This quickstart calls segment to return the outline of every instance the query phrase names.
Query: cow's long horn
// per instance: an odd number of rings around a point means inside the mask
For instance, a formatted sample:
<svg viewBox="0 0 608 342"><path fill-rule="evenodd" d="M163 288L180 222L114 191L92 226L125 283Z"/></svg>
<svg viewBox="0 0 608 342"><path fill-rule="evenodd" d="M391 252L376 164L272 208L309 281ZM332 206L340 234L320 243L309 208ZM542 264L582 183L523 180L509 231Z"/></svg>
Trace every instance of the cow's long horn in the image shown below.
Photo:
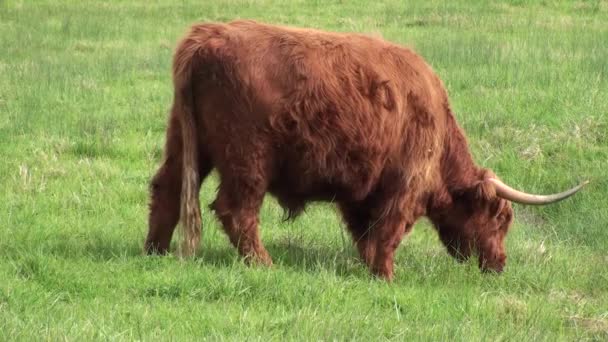
<svg viewBox="0 0 608 342"><path fill-rule="evenodd" d="M523 204L538 205L544 205L554 203L562 200L573 195L590 182L586 181L573 188L563 192L549 195L538 195L525 193L512 188L496 178L491 178L488 180L495 185L497 195L502 198Z"/></svg>

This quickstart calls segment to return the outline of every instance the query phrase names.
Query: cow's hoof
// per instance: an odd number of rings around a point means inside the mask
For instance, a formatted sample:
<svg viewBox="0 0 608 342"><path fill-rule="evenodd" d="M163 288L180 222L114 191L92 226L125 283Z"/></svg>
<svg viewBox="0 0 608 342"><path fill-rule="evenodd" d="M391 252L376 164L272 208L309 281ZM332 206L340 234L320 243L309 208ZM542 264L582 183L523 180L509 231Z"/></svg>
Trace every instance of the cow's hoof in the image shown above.
<svg viewBox="0 0 608 342"><path fill-rule="evenodd" d="M273 264L272 258L270 256L265 250L264 252L255 254L249 255L244 258L246 264L250 266L260 266L271 267Z"/></svg>

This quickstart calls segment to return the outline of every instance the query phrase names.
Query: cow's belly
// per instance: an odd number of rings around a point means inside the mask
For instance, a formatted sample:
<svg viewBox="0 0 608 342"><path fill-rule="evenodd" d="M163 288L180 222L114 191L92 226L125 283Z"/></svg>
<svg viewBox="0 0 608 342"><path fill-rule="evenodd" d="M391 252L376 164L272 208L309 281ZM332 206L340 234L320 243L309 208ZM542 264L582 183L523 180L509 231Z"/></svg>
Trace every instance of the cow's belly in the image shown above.
<svg viewBox="0 0 608 342"><path fill-rule="evenodd" d="M291 209L299 207L310 201L363 201L374 188L384 167L384 158L379 154L366 153L351 149L346 146L341 146L331 151L320 151L313 148L305 149L298 149L294 148L279 152L282 156L270 183L269 191L276 196L282 205Z"/></svg>

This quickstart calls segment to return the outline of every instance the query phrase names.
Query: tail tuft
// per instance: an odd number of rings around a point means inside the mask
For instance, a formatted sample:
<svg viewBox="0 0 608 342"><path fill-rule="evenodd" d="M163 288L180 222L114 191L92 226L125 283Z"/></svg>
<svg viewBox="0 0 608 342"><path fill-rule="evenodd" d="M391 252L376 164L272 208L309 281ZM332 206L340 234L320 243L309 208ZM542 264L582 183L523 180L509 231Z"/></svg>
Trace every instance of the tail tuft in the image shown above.
<svg viewBox="0 0 608 342"><path fill-rule="evenodd" d="M199 181L199 176L197 170L186 166L185 161L184 163L181 198L180 226L182 233L182 239L178 253L182 257L188 257L194 254L200 242L201 228L201 213L197 190Z"/></svg>
<svg viewBox="0 0 608 342"><path fill-rule="evenodd" d="M182 257L188 257L194 255L199 244L201 233L201 213L198 193L200 178L198 167L198 142L196 124L194 116L194 110L192 85L193 63L196 62L197 54L200 44L196 40L185 38L179 45L174 56L173 67L173 76L175 91L174 106L177 110L180 123L183 142L182 147L183 159L182 182L180 204L180 228L182 239L177 254Z"/></svg>

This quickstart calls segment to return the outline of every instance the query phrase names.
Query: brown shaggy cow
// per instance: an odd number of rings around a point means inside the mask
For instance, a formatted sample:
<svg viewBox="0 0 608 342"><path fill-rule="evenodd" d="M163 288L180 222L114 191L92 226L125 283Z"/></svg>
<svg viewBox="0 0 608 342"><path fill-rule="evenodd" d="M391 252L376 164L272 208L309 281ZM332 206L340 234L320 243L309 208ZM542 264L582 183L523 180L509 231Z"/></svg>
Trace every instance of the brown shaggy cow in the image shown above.
<svg viewBox="0 0 608 342"><path fill-rule="evenodd" d="M442 82L425 61L411 50L383 40L355 34L334 33L270 25L249 21L235 21L227 24L211 23L194 25L178 46L173 61L174 100L168 124L164 161L151 183L151 199L148 234L144 249L149 253L166 253L175 227L181 217L183 231L182 254L191 255L199 244L201 224L198 193L201 183L214 167L219 171L220 183L217 198L210 207L214 210L231 242L246 260L269 265L273 262L259 238L258 213L266 193L272 194L293 218L311 201L332 201L337 203L362 259L375 274L389 280L393 277L393 255L402 238L422 215L429 217L450 254L462 261L477 252L481 270L502 271L506 258L503 240L512 222L513 212L510 200L530 204L546 204L569 197L583 185L560 194L547 196L529 195L506 186L490 171L474 165L465 136L455 120Z"/></svg>

